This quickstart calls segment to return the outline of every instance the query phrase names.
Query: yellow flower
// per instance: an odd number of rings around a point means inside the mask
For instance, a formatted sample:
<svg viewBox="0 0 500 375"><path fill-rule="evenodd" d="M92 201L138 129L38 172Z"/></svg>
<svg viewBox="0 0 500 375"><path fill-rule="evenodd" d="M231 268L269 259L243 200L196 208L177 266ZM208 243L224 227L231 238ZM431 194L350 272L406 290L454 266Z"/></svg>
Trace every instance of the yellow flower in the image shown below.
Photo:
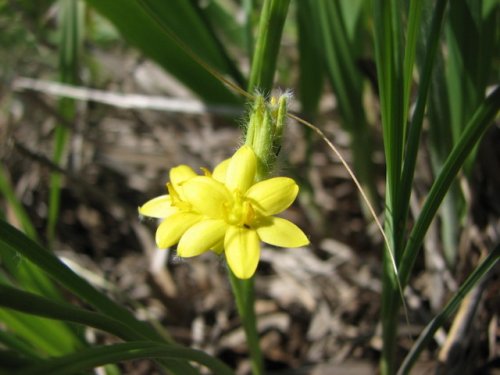
<svg viewBox="0 0 500 375"><path fill-rule="evenodd" d="M220 252L224 251L229 267L238 278L245 279L249 278L255 273L260 255L260 241L280 247L297 247L307 245L309 241L302 231L296 225L285 219L273 216L287 209L296 198L299 188L292 178L280 177L272 178L255 183L257 160L254 152L250 146L243 146L229 159L218 165L212 174L205 170L205 176L196 175L192 169L186 166L180 166L170 170L170 182L167 186L169 194L152 199L138 209L142 215L164 219L156 233L157 247L164 248L178 243L177 252L180 257L192 257L210 250Z"/></svg>

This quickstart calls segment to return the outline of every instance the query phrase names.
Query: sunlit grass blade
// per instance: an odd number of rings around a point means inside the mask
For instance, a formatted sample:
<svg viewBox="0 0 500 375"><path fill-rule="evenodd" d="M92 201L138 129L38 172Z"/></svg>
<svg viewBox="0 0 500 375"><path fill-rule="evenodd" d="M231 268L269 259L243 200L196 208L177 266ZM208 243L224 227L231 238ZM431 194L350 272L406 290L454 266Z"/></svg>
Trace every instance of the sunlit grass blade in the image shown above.
<svg viewBox="0 0 500 375"><path fill-rule="evenodd" d="M56 299L61 299L60 294L56 289L48 278L35 266L19 257L17 253L10 251L6 248L0 248L0 255L4 267L16 281L20 285L28 290L36 292L42 295L49 296ZM17 198L13 189L8 180L6 171L0 165L0 191L7 201L25 233L35 241L37 237L37 233L26 211L21 203Z"/></svg>
<svg viewBox="0 0 500 375"><path fill-rule="evenodd" d="M14 333L19 337L33 345L33 349L40 352L40 354L45 356L50 355L60 355L70 353L82 347L82 343L78 343L71 334L63 323L50 321L42 318L25 316L21 314L4 310L0 310L0 320L10 331Z"/></svg>
<svg viewBox="0 0 500 375"><path fill-rule="evenodd" d="M151 342L136 341L127 343L117 344L106 346L98 346L81 351L77 353L54 359L38 364L18 372L19 375L43 375L47 374L56 375L64 375L72 373L77 373L110 363L116 363L135 359L146 358L159 358L163 359L167 362L180 359L187 360L191 360L205 366L212 371L213 374L224 375L232 375L233 373L227 366L210 356L200 351L186 348L176 345L169 345Z"/></svg>
<svg viewBox="0 0 500 375"><path fill-rule="evenodd" d="M148 333L157 339L158 335L145 324L137 321L129 311L114 302L106 296L98 291L86 281L76 274L50 252L28 238L11 226L3 221L0 221L0 244L3 247L19 253L35 264L43 270L63 287L71 291L100 311L138 329Z"/></svg>
<svg viewBox="0 0 500 375"><path fill-rule="evenodd" d="M127 341L138 340L143 340L147 338L142 331L136 331L131 327L103 314L82 309L65 303L52 301L46 298L5 285L0 285L0 305L4 308L28 314L55 320L60 320L79 324L96 328L114 335ZM29 317L38 322L43 320L35 317ZM55 321L50 322L55 324Z"/></svg>
<svg viewBox="0 0 500 375"><path fill-rule="evenodd" d="M15 348L24 354L34 353L35 349L30 347L27 343L36 344L39 354L63 354L68 353L77 348L82 347L83 341L76 333L63 323L49 321L37 318L31 318L18 314L0 310L0 319L8 329L14 332L25 340L24 346L22 341L4 332L5 338L11 337L11 343L18 343ZM30 262L25 260L12 250L2 246L0 250L0 257L4 268L15 281L19 285L28 290L59 300L61 296L52 283L40 269ZM23 229L32 239L36 239L37 235L29 217L21 203L17 198L7 179L6 172L2 169L0 173L0 190L12 208L14 213L20 222ZM0 283L6 283L2 276Z"/></svg>
<svg viewBox="0 0 500 375"><path fill-rule="evenodd" d="M398 372L398 375L404 375L408 374L422 351L429 343L438 329L449 319L472 288L480 282L500 259L500 245L497 245L473 272L469 276L460 287L453 297L446 305L441 312L432 319L422 332L403 362Z"/></svg>
<svg viewBox="0 0 500 375"><path fill-rule="evenodd" d="M14 345L13 349L19 349L21 353L31 357L66 354L84 346L83 341L65 323L52 321L37 317L32 317L13 311L0 309L0 320L3 324L3 333L2 338L8 341L8 343ZM0 289L5 288L12 288L7 285L8 281L2 277L0 280ZM0 301L0 306L4 301Z"/></svg>
<svg viewBox="0 0 500 375"><path fill-rule="evenodd" d="M125 0L118 2L111 0L85 0L92 6L113 23L126 40L173 75L199 96L210 103L238 103L238 100L230 90L195 60L183 46L185 45L204 62L223 75L229 74L237 83L241 76L220 43L214 40L214 35L206 32L206 25L197 12L193 3L185 1L168 1L156 2L145 0ZM179 42L183 43L182 47Z"/></svg>
<svg viewBox="0 0 500 375"><path fill-rule="evenodd" d="M487 98L475 113L465 128L460 138L448 157L440 173L432 186L430 191L424 203L421 213L416 221L407 243L400 265L400 273L402 285L406 285L408 281L416 258L426 232L436 213L443 199L450 187L459 171L463 166L467 158L474 149L487 129L491 124L497 114L500 107L500 87L497 87Z"/></svg>
<svg viewBox="0 0 500 375"><path fill-rule="evenodd" d="M0 342L4 348L7 348L16 353L20 356L27 358L36 359L40 357L40 353L36 351L36 349L29 345L26 341L14 334L5 330L0 330Z"/></svg>
<svg viewBox="0 0 500 375"><path fill-rule="evenodd" d="M248 84L247 91L252 94L257 89L266 95L270 92L273 86L273 81L276 69L276 63L279 52L284 23L287 15L290 0L265 0L262 7L256 43L252 59L250 76Z"/></svg>
<svg viewBox="0 0 500 375"><path fill-rule="evenodd" d="M18 253L6 247L4 248L0 248L0 256L3 266L10 274L15 279L17 284L22 286L26 289L37 293L46 296L56 299L61 299L60 293L56 289L52 283L41 270L31 263L20 257Z"/></svg>
<svg viewBox="0 0 500 375"><path fill-rule="evenodd" d="M32 222L28 214L21 203L17 198L13 188L9 181L7 172L4 165L2 163L0 166L0 192L6 200L8 205L12 208L13 213L20 224L23 231L32 239L36 240L37 234Z"/></svg>
<svg viewBox="0 0 500 375"><path fill-rule="evenodd" d="M169 342L171 339L162 335L153 329L149 324L137 320L128 310L114 302L105 295L96 290L93 286L76 274L50 252L34 242L16 229L4 221L0 219L0 247L5 248L18 253L25 257L44 271L55 281L65 288L84 300L97 310L108 316L120 321L137 331L143 332L144 336L151 340L158 342ZM192 374L194 370L189 364L182 362L177 363L169 363L169 369L176 374L181 374L185 375Z"/></svg>

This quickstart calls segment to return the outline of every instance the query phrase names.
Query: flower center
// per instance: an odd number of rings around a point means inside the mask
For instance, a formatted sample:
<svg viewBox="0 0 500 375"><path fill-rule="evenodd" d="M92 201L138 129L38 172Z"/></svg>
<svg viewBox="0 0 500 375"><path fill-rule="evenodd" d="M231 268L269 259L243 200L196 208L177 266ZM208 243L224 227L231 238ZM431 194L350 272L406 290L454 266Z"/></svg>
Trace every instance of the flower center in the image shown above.
<svg viewBox="0 0 500 375"><path fill-rule="evenodd" d="M176 207L181 211L187 211L185 212L191 211L192 207L192 205L188 202L183 200L180 195L179 193L171 182L167 182L167 187L169 194L171 198L172 206Z"/></svg>
<svg viewBox="0 0 500 375"><path fill-rule="evenodd" d="M251 227L255 217L255 212L252 206L249 201L244 198L239 192L234 192L234 200L231 204L227 204L226 209L226 222L232 225L240 226Z"/></svg>

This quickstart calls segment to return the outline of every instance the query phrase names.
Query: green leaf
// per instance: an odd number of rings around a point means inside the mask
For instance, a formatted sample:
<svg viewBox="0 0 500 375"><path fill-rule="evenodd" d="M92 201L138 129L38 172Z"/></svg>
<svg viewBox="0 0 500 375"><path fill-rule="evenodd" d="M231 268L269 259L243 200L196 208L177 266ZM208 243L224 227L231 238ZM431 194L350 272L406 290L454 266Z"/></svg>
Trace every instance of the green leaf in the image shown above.
<svg viewBox="0 0 500 375"><path fill-rule="evenodd" d="M498 12L491 10L487 12L486 2L478 0L450 1L449 16L449 21L446 34L449 54L447 68L447 77L453 133L455 143L459 138L464 126L469 120L485 96L485 90L491 70L493 54L497 46L498 27L497 29Z"/></svg>
<svg viewBox="0 0 500 375"><path fill-rule="evenodd" d="M127 325L132 329L143 334L148 339L159 342L164 342L170 338L163 337L148 324L137 320L129 311L114 302L105 295L96 290L93 286L76 274L50 252L32 240L4 221L0 219L0 248L4 247L19 253L28 259L44 271L63 287L71 291L102 313ZM169 361L168 367L173 373L186 375L196 373L194 369L185 362L181 362Z"/></svg>
<svg viewBox="0 0 500 375"><path fill-rule="evenodd" d="M450 118L449 103L445 69L445 63L442 51L438 51L434 65L429 95L427 116L429 121L428 131L429 135L429 148L434 175L438 174L453 146L453 136ZM449 267L453 269L456 260L461 222L464 212L464 200L458 182L454 182L444 199L439 211L441 235L444 255ZM423 58L427 45L427 41L422 38L418 54L419 65L423 65ZM429 18L435 1L426 0L424 7L424 19ZM429 25L425 21L422 25L424 35L428 34Z"/></svg>
<svg viewBox="0 0 500 375"><path fill-rule="evenodd" d="M372 160L372 149L373 141L363 108L363 81L361 75L356 69L358 56L353 53L359 48L355 43L359 30L351 30L351 36L347 30L346 23L343 18L343 13L339 2L324 0L314 1L314 11L309 22L320 25L320 36L326 70L329 79L335 92L343 127L350 132L354 169L358 176L364 190L372 203L377 206L379 202L378 196L374 181L374 168ZM361 7L355 8L356 13L350 17L354 19L361 16ZM359 25L359 20L351 21L349 22Z"/></svg>
<svg viewBox="0 0 500 375"><path fill-rule="evenodd" d="M5 198L8 204L12 209L16 218L20 223L23 230L29 237L36 240L37 234L35 229L28 214L19 200L16 196L15 192L9 180L8 172L3 164L0 167L0 192Z"/></svg>
<svg viewBox="0 0 500 375"><path fill-rule="evenodd" d="M122 0L118 2L114 0L85 0L93 7L112 22L126 40L177 78L195 93L210 103L239 103L238 99L215 77L210 73L200 63L207 65L222 75L229 74L236 80L241 76L222 47L221 43L214 39L214 35L208 31L207 27L191 1L172 1Z"/></svg>
<svg viewBox="0 0 500 375"><path fill-rule="evenodd" d="M109 316L117 319L145 333L158 339L158 335L147 325L136 320L129 311L112 301L106 296L98 291L85 280L76 274L49 251L27 237L4 221L0 219L0 246L20 254L36 265L63 287L71 291L97 309Z"/></svg>
<svg viewBox="0 0 500 375"><path fill-rule="evenodd" d="M15 334L31 345L44 356L49 355L60 355L70 353L82 347L82 343L75 340L73 335L63 323L51 321L36 317L32 317L21 314L0 309L0 321L8 328L10 332Z"/></svg>
<svg viewBox="0 0 500 375"><path fill-rule="evenodd" d="M411 125L407 139L401 181L398 206L401 213L400 220L405 228L409 211L410 197L413 184L415 168L419 149L421 132L423 124L428 95L432 79L433 66L436 59L439 44L440 36L447 0L438 0L434 8L431 25L427 39L427 45L423 65L420 74L420 78L416 106L411 121ZM406 49L413 51L407 54L413 56L406 58L412 62L409 62L405 66L405 73L411 76L405 78L405 91L405 96L409 97L409 92L414 56L417 45L416 29L420 18L421 7L417 7L412 5L410 11L410 26L413 31L409 33L411 37L407 43L414 43ZM418 12L420 15L412 15L411 12ZM406 106L410 103L405 102Z"/></svg>
<svg viewBox="0 0 500 375"><path fill-rule="evenodd" d="M14 352L18 353L18 356L21 356L27 358L35 359L40 357L40 353L37 353L35 349L26 341L16 335L12 332L9 332L5 329L0 329L0 342L2 346L9 349Z"/></svg>
<svg viewBox="0 0 500 375"><path fill-rule="evenodd" d="M16 373L20 368L25 367L29 365L32 365L34 361L20 355L16 352L8 350L0 349L0 374L9 374Z"/></svg>
<svg viewBox="0 0 500 375"><path fill-rule="evenodd" d="M133 328L105 315L75 307L66 303L52 301L46 298L5 285L0 285L0 306L9 309L28 314L35 315L55 320L61 320L80 324L93 327L115 335L125 340L135 340L148 338L140 331L134 331ZM34 321L45 321L47 320L34 317L30 317ZM39 323L34 326L44 327L48 324ZM52 339L52 334L48 336ZM57 323L53 321L50 323ZM0 310L0 313L4 311Z"/></svg>
<svg viewBox="0 0 500 375"><path fill-rule="evenodd" d="M37 364L19 372L19 375L43 375L47 374L56 375L64 375L72 373L76 373L94 368L105 364L144 358L161 358L172 361L181 359L194 361L209 368L214 374L223 375L232 375L233 373L226 365L206 354L200 351L191 349L184 348L180 346L171 344L169 345L151 342L138 341L134 342L95 347L80 351L76 353L62 357L57 358Z"/></svg>
<svg viewBox="0 0 500 375"><path fill-rule="evenodd" d="M270 93L273 85L273 79L275 74L277 57L278 57L284 23L286 18L290 0L265 0L261 12L257 39L252 61L249 83L248 84L248 90L252 95L254 90L259 90L266 95Z"/></svg>
<svg viewBox="0 0 500 375"><path fill-rule="evenodd" d="M402 241L404 230L400 221L402 212L399 203L400 182L402 166L404 138L406 124L402 121L403 107L403 64L400 40L402 36L401 24L402 13L397 4L398 0L373 0L373 7L375 53L380 101L380 107L386 164L386 190L385 229L389 244L384 248L383 267L383 276L382 309L381 313L383 346L380 363L380 370L382 375L389 375L394 372L395 352L395 346L397 334L397 327L393 322L399 311L399 282L394 265L398 260L401 252L400 245Z"/></svg>
<svg viewBox="0 0 500 375"><path fill-rule="evenodd" d="M215 31L216 35L220 36L221 40L231 44L231 46L239 49L244 48L246 51L246 39L244 26L238 22L234 15L237 9L226 9L225 5L230 5L228 4L223 4L219 1L211 0L207 2L199 5L202 7L202 15L207 18Z"/></svg>
<svg viewBox="0 0 500 375"><path fill-rule="evenodd" d="M500 107L500 87L497 87L487 98L475 113L465 128L460 138L445 162L441 171L434 183L424 203L421 213L416 221L407 243L401 260L400 267L401 282L403 286L408 282L414 263L426 232L436 213L443 199L454 180L458 172L463 166L467 158L478 143L482 136L497 114Z"/></svg>
<svg viewBox="0 0 500 375"><path fill-rule="evenodd" d="M310 0L296 2L297 10L298 36L298 46L300 59L299 62L299 91L298 93L300 100L302 112L308 120L313 119L317 112L323 88L324 80L323 67L322 61L320 30L316 22L312 22L313 18L312 10L313 2Z"/></svg>
<svg viewBox="0 0 500 375"><path fill-rule="evenodd" d="M83 4L75 0L59 0L58 24L60 36L58 48L59 56L59 65L60 81L63 83L76 84L78 81L78 77L81 47L83 43ZM53 240L55 236L56 227L59 215L62 177L58 172L52 172L50 180L50 186L47 231L47 235L49 242ZM57 165L65 165L64 154L69 135L69 129L62 125L57 125L54 136L54 141L53 162ZM59 111L62 117L71 123L76 115L76 105L74 100L66 98L59 99Z"/></svg>

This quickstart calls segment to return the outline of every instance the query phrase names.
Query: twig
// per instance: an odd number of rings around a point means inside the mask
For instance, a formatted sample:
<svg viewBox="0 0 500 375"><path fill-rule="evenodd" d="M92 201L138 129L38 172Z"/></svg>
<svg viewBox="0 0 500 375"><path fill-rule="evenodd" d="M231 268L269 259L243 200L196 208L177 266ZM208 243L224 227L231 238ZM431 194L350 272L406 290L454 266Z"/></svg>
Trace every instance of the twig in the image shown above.
<svg viewBox="0 0 500 375"><path fill-rule="evenodd" d="M92 89L49 81L39 80L23 77L18 77L12 81L12 87L14 91L19 91L30 90L60 97L65 97L77 100L91 101L109 105L121 108L136 109L148 109L161 111L187 113L190 114L204 114L209 113L233 116L242 114L242 109L238 107L225 105L207 105L197 100L183 99L176 99L159 96L151 96L135 94L124 94L113 92Z"/></svg>

